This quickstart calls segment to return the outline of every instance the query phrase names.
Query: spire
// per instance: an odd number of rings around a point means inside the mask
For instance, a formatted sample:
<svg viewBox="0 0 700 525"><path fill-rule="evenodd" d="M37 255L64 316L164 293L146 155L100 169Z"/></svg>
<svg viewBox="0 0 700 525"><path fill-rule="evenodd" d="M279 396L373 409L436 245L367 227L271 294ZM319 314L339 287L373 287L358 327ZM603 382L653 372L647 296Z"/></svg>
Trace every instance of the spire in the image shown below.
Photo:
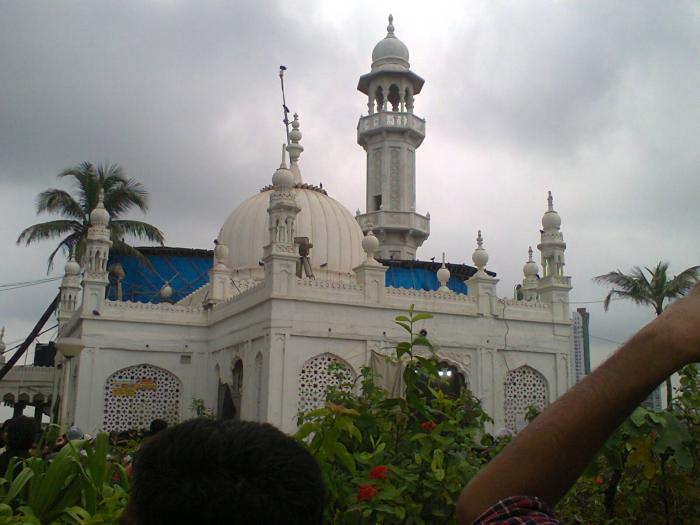
<svg viewBox="0 0 700 525"><path fill-rule="evenodd" d="M285 160L285 146L282 144L282 159L279 168L273 173L272 182L273 186L276 190L289 188L293 188L295 184L295 178L293 172L287 168Z"/></svg>
<svg viewBox="0 0 700 525"><path fill-rule="evenodd" d="M290 169L294 176L294 181L297 185L303 182L298 164L299 157L304 150L304 148L300 143L302 136L298 114L295 112L292 124L292 129L289 134L290 143L286 148L289 153L290 161Z"/></svg>
<svg viewBox="0 0 700 525"><path fill-rule="evenodd" d="M548 200L547 198L548 204L548 211L554 211L553 204L553 199L552 192L550 191L548 191Z"/></svg>
<svg viewBox="0 0 700 525"><path fill-rule="evenodd" d="M389 13L388 20L387 33L387 37L385 38L396 38L394 34L395 29L393 23L393 15Z"/></svg>

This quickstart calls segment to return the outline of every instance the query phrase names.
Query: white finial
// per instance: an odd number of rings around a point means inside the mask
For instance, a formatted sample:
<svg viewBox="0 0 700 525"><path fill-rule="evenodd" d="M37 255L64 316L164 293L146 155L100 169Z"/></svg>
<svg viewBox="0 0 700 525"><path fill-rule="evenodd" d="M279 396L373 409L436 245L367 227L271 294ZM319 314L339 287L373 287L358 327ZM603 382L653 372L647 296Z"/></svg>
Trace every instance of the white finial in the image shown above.
<svg viewBox="0 0 700 525"><path fill-rule="evenodd" d="M286 147L283 143L282 145L282 153L281 162L279 167L282 169L286 169L287 168L286 161Z"/></svg>
<svg viewBox="0 0 700 525"><path fill-rule="evenodd" d="M528 250L528 259L523 267L523 273L526 279L529 278L536 278L539 271L539 268L537 264L533 259L533 251L531 245Z"/></svg>
<svg viewBox="0 0 700 525"><path fill-rule="evenodd" d="M473 253L472 260L477 268L478 269L477 273L483 276L485 267L489 259L488 253L483 247L483 239L482 235L481 230L478 230L477 240L477 247Z"/></svg>
<svg viewBox="0 0 700 525"><path fill-rule="evenodd" d="M172 287L170 286L168 281L165 281L164 285L161 288L159 293L161 300L166 301L167 301L172 297L173 291Z"/></svg>
<svg viewBox="0 0 700 525"><path fill-rule="evenodd" d="M98 195L98 203L92 211L90 215L90 221L91 225L100 226L106 227L109 222L110 216L108 212L104 206L104 189L100 187Z"/></svg>
<svg viewBox="0 0 700 525"><path fill-rule="evenodd" d="M274 173L272 177L272 184L276 189L283 188L285 189L294 187L295 183L295 178L293 173L286 166L284 153L285 151L285 146L283 143L282 148L282 161L279 168Z"/></svg>
<svg viewBox="0 0 700 525"><path fill-rule="evenodd" d="M80 272L80 266L77 262L73 250L71 250L70 257L64 268L65 275L70 276L77 276Z"/></svg>
<svg viewBox="0 0 700 525"><path fill-rule="evenodd" d="M548 211L553 211L553 199L552 192L550 191L548 191Z"/></svg>
<svg viewBox="0 0 700 525"><path fill-rule="evenodd" d="M451 275L449 270L446 266L445 261L445 254L443 251L442 256L442 264L440 268L437 272L437 278L440 283L439 292L448 292L450 291L447 285Z"/></svg>
<svg viewBox="0 0 700 525"><path fill-rule="evenodd" d="M298 165L298 161L301 154L304 150L304 147L298 142L302 139L302 134L300 130L300 124L298 114L295 112L292 124L292 129L289 133L290 144L286 148L289 154L290 160L290 167L295 179L295 183L301 183L302 181L301 174Z"/></svg>
<svg viewBox="0 0 700 525"><path fill-rule="evenodd" d="M393 37L395 29L393 23L393 15L389 13L388 21L389 23L387 27L387 31L388 33L387 37Z"/></svg>
<svg viewBox="0 0 700 525"><path fill-rule="evenodd" d="M369 230L365 236L362 241L362 247L365 252L367 256L367 261L371 262L375 261L374 255L379 248L379 241L374 234L372 230Z"/></svg>

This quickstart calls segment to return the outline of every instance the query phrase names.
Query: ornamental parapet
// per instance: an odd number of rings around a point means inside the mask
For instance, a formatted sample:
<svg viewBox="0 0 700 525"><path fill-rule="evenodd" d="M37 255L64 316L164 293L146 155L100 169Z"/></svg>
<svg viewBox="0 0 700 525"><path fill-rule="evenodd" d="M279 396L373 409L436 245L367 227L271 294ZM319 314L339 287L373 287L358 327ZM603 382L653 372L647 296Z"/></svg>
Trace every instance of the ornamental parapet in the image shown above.
<svg viewBox="0 0 700 525"><path fill-rule="evenodd" d="M241 280L232 280L232 285L233 295L217 305L219 307L222 305L229 304L239 300L252 294L259 290L264 289L265 285L265 281L260 281L253 279L245 279Z"/></svg>
<svg viewBox="0 0 700 525"><path fill-rule="evenodd" d="M456 303L476 303L476 299L467 295L448 292L430 291L404 288L386 287L386 294L395 296L416 298L425 299L433 301L442 301Z"/></svg>
<svg viewBox="0 0 700 525"><path fill-rule="evenodd" d="M183 306L175 304L165 303L147 303L128 301L119 301L105 300L104 307L105 305L104 313L113 312L148 312L186 314L201 314L204 310L202 306Z"/></svg>
<svg viewBox="0 0 700 525"><path fill-rule="evenodd" d="M355 283L337 281L303 278L305 279L297 279L297 285L303 287L321 289L345 290L358 291L362 291L362 287Z"/></svg>

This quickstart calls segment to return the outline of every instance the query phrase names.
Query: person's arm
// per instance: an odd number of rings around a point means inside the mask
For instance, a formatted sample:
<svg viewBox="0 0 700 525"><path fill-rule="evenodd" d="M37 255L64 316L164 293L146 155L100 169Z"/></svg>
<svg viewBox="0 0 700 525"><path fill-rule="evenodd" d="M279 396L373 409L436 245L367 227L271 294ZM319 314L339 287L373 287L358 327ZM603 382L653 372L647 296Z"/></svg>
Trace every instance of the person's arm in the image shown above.
<svg viewBox="0 0 700 525"><path fill-rule="evenodd" d="M550 506L554 506L576 480L608 437L641 402L667 377L687 364L700 360L700 285L698 283L687 297L669 306L663 313L634 336L603 364L540 414L495 458L477 474L463 490L457 505L458 521L460 525L469 525L488 508L506 496L537 496Z"/></svg>

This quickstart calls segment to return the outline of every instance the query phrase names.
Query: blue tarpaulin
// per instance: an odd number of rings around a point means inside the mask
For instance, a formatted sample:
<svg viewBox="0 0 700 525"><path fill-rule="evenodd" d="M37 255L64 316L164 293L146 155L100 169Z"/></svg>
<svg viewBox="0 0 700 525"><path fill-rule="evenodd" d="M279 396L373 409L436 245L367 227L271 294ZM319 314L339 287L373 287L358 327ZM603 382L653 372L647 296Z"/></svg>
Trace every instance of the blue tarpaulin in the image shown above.
<svg viewBox="0 0 700 525"><path fill-rule="evenodd" d="M208 273L212 266L212 250L159 247L138 248L149 262L149 266L132 255L110 254L108 268L117 263L121 264L125 274L122 283L122 300L130 301L158 303L162 301L159 292L167 281L173 290L170 302L177 302L210 281ZM439 286L436 274L441 265L433 261L415 261L381 260L381 263L388 267L386 274L386 286L431 291L437 290ZM465 281L476 271L474 267L462 264L446 264L451 273L447 287L454 292L464 294L468 293ZM114 282L109 282L108 299L116 300L116 287ZM488 271L490 275L495 276L495 273Z"/></svg>
<svg viewBox="0 0 700 525"><path fill-rule="evenodd" d="M149 262L150 266L140 261L135 256L116 254L110 254L108 268L115 263L121 264L125 274L122 283L122 300L129 301L157 303L161 302L159 292L167 280L173 291L170 302L177 302L209 281L208 273L212 266L212 252L207 250L169 248L139 248ZM111 282L108 291L108 299L116 300L116 286Z"/></svg>
<svg viewBox="0 0 700 525"><path fill-rule="evenodd" d="M386 273L386 286L391 286L397 288L402 288L417 289L431 291L437 290L440 285L435 271L428 268L418 268L390 267ZM451 276L448 282L448 287L452 292L467 294L467 286L462 279L455 276Z"/></svg>

